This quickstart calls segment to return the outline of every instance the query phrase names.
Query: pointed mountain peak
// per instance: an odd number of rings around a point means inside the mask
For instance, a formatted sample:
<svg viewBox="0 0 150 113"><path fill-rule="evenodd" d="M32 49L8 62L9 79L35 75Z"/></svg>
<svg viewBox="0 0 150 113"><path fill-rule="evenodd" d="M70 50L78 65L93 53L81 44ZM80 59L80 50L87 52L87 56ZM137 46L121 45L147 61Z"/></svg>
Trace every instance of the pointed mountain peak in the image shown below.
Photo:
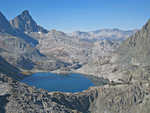
<svg viewBox="0 0 150 113"><path fill-rule="evenodd" d="M28 10L24 10L19 16L26 18L31 19L33 20Z"/></svg>
<svg viewBox="0 0 150 113"><path fill-rule="evenodd" d="M150 18L145 25L144 24L143 29L147 29L145 30L150 31Z"/></svg>
<svg viewBox="0 0 150 113"><path fill-rule="evenodd" d="M29 11L27 10L25 10L21 13L24 15L29 15Z"/></svg>
<svg viewBox="0 0 150 113"><path fill-rule="evenodd" d="M11 19L10 23L12 26L13 27L19 29L20 31L29 33L32 32L42 32L47 33L47 30L42 27L38 25L37 24L30 15L28 10L24 10L22 13L12 20Z"/></svg>

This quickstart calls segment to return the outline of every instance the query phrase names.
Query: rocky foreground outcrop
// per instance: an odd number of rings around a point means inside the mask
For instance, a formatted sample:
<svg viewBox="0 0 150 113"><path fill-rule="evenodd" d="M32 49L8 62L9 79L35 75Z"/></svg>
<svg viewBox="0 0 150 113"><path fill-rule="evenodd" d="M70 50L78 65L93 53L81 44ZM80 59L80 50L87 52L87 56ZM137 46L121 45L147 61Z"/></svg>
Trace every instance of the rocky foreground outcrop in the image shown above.
<svg viewBox="0 0 150 113"><path fill-rule="evenodd" d="M150 78L149 73L150 75L149 67L137 68L137 67L126 71L126 75L125 79L120 81L121 82L112 82L108 85L105 85L97 87L92 87L82 92L72 93L49 92L41 89L37 89L34 87L30 87L23 83L21 83L6 76L2 74L0 76L0 102L1 100L0 109L3 113L19 113L17 112L24 113L78 113L131 113L149 113L150 109Z"/></svg>

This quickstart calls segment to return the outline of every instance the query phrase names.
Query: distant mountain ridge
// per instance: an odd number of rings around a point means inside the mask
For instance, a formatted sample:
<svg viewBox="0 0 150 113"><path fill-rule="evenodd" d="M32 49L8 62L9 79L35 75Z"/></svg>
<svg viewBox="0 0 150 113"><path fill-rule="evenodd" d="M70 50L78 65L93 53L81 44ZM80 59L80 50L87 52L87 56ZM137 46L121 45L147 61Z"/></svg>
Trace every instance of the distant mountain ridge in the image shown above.
<svg viewBox="0 0 150 113"><path fill-rule="evenodd" d="M134 33L138 31L137 29L133 30L129 30L125 31L117 29L103 29L99 30L87 32L76 31L72 33L68 33L67 35L72 37L75 38L81 39L84 40L95 41L105 39L103 40L117 41L121 41L125 40L130 36L134 34Z"/></svg>
<svg viewBox="0 0 150 113"><path fill-rule="evenodd" d="M48 31L42 27L36 24L36 23L30 15L28 10L24 10L23 12L12 20L11 19L10 23L14 29L15 28L16 28L23 32L27 33L34 32L42 32L47 33Z"/></svg>

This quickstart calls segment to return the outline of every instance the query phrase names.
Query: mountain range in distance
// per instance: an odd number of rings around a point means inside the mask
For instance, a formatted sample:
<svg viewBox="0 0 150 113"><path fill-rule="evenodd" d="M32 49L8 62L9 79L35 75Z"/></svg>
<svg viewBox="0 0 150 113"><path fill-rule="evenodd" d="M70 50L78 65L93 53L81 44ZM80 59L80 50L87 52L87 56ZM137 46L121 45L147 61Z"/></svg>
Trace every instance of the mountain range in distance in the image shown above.
<svg viewBox="0 0 150 113"><path fill-rule="evenodd" d="M95 40L104 39L111 40L122 41L126 39L133 34L138 31L138 29L130 30L125 31L117 29L103 29L99 30L86 32L76 31L72 33L65 33L69 36L82 39L87 40ZM47 30L42 27L38 25L37 24L33 19L31 15L30 15L28 10L24 10L23 12L12 20L10 20L10 23L13 28L16 28L23 32L28 34L34 32L44 33L48 33L48 30Z"/></svg>
<svg viewBox="0 0 150 113"><path fill-rule="evenodd" d="M78 38L82 40L96 41L101 40L105 40L116 41L120 41L120 42L125 40L139 30L137 29L124 31L119 29L103 29L99 30L86 32L76 31L72 33L68 33L68 36L75 37L73 38Z"/></svg>

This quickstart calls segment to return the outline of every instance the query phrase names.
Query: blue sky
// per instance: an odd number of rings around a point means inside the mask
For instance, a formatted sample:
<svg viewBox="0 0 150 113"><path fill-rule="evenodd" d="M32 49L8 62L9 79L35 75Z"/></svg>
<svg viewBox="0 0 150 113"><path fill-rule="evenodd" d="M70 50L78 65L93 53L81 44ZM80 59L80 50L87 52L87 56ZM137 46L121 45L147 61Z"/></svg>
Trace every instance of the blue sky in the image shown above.
<svg viewBox="0 0 150 113"><path fill-rule="evenodd" d="M40 25L44 27L49 30L53 29L60 30L66 32L70 32L78 30L85 31L91 31L106 28L118 28L124 30L134 29L137 28L141 28L146 22L150 17L150 0L0 0L0 11L10 20L12 19L19 14L24 10L28 9L34 20Z"/></svg>

